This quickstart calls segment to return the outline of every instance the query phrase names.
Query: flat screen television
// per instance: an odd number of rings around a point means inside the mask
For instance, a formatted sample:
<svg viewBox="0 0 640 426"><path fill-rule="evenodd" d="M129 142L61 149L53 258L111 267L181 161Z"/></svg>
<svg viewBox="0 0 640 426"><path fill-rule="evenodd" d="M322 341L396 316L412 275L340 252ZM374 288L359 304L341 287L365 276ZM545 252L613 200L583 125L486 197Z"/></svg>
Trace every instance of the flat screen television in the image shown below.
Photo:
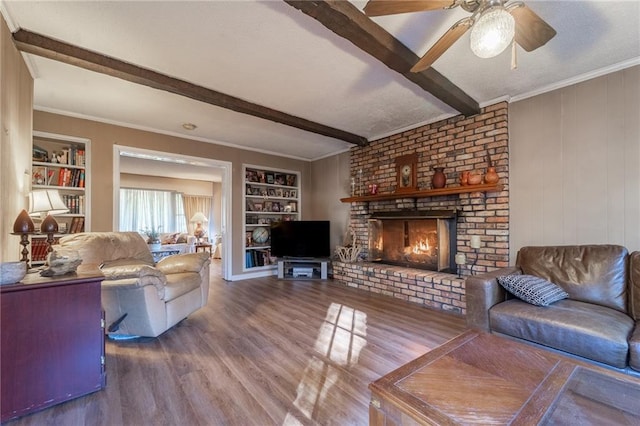
<svg viewBox="0 0 640 426"><path fill-rule="evenodd" d="M277 257L318 258L325 258L330 257L331 253L330 246L330 221L280 221L271 224L271 255Z"/></svg>

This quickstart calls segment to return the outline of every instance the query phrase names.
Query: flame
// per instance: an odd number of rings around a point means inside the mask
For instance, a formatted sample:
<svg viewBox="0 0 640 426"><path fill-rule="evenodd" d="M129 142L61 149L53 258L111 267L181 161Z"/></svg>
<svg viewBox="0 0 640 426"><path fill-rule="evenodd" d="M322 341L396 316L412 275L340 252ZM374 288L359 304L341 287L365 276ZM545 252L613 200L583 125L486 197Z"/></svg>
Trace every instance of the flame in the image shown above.
<svg viewBox="0 0 640 426"><path fill-rule="evenodd" d="M414 254L420 254L429 253L431 250L428 241L424 240L420 240L413 245L412 252Z"/></svg>

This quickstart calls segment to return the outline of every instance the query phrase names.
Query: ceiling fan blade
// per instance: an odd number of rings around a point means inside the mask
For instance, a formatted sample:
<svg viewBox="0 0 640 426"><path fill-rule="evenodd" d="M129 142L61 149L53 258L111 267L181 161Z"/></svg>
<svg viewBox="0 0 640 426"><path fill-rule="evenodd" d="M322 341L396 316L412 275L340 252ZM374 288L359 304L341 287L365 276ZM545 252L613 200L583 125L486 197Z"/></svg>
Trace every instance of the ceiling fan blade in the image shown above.
<svg viewBox="0 0 640 426"><path fill-rule="evenodd" d="M365 7L364 11L367 16L379 16L397 14L402 13L424 11L451 8L457 5L456 0L379 0L370 0Z"/></svg>
<svg viewBox="0 0 640 426"><path fill-rule="evenodd" d="M515 39L517 43L529 52L541 47L556 35L556 31L546 22L542 19L534 12L524 4L519 3L509 10L515 20L516 29L515 30Z"/></svg>
<svg viewBox="0 0 640 426"><path fill-rule="evenodd" d="M411 69L412 72L419 72L428 68L450 47L470 28L473 22L471 18L465 18L456 23L437 41L415 65Z"/></svg>

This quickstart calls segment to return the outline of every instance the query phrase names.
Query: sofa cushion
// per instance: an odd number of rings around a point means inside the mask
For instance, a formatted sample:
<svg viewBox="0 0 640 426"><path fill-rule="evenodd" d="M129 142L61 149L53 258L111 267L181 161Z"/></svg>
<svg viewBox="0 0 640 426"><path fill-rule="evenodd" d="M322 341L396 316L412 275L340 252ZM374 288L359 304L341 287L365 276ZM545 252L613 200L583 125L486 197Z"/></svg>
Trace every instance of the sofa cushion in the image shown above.
<svg viewBox="0 0 640 426"><path fill-rule="evenodd" d="M166 283L164 297L165 302L168 302L189 292L200 287L201 281L200 275L196 272L187 272L183 273L168 274L166 277Z"/></svg>
<svg viewBox="0 0 640 426"><path fill-rule="evenodd" d="M568 299L559 301L547 307L534 306L517 299L512 299L496 305L490 309L490 326L493 331L530 341L620 368L626 367L629 350L628 338L634 327L634 321L627 315L616 310L598 305Z"/></svg>
<svg viewBox="0 0 640 426"><path fill-rule="evenodd" d="M629 366L634 369L640 371L640 321L637 320L635 328L633 333L629 339Z"/></svg>
<svg viewBox="0 0 640 426"><path fill-rule="evenodd" d="M570 299L601 305L616 309L622 312L627 312L627 251L624 247L615 245L583 245L581 246L561 246L527 247L520 249L517 256L516 265L522 269L523 274L538 276L559 285L569 294Z"/></svg>
<svg viewBox="0 0 640 426"><path fill-rule="evenodd" d="M560 287L544 279L529 275L521 275L514 274L497 277L499 284L512 294L524 301L539 306L545 306L563 299L567 298L568 294Z"/></svg>

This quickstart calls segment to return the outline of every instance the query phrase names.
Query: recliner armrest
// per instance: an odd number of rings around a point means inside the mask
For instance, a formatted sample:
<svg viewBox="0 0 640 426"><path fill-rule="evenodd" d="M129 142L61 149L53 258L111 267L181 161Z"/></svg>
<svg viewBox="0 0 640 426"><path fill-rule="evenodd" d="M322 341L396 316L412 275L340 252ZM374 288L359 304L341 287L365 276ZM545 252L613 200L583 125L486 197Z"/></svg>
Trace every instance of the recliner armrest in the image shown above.
<svg viewBox="0 0 640 426"><path fill-rule="evenodd" d="M496 277L522 272L518 267L508 267L492 271L484 274L471 276L467 277L465 281L466 303L466 312L467 326L471 328L477 328L488 332L490 331L489 318L489 309L496 304L506 300L507 294L503 288L497 281Z"/></svg>
<svg viewBox="0 0 640 426"><path fill-rule="evenodd" d="M160 280L166 283L166 279L163 273L157 268L144 264L138 263L140 264L133 264L113 266L106 267L102 267L101 271L104 275L106 280L118 280L130 278L137 278L152 277Z"/></svg>
<svg viewBox="0 0 640 426"><path fill-rule="evenodd" d="M164 292L167 281L165 275L155 267L144 264L130 264L100 268L106 279L102 283L103 290L120 290L128 288L134 289L151 285L155 287L159 298L164 300Z"/></svg>
<svg viewBox="0 0 640 426"><path fill-rule="evenodd" d="M198 253L193 253L179 254L163 258L156 264L156 268L165 274L171 274L189 272L194 272L198 273L207 265L211 262L210 254L206 252L200 252Z"/></svg>

